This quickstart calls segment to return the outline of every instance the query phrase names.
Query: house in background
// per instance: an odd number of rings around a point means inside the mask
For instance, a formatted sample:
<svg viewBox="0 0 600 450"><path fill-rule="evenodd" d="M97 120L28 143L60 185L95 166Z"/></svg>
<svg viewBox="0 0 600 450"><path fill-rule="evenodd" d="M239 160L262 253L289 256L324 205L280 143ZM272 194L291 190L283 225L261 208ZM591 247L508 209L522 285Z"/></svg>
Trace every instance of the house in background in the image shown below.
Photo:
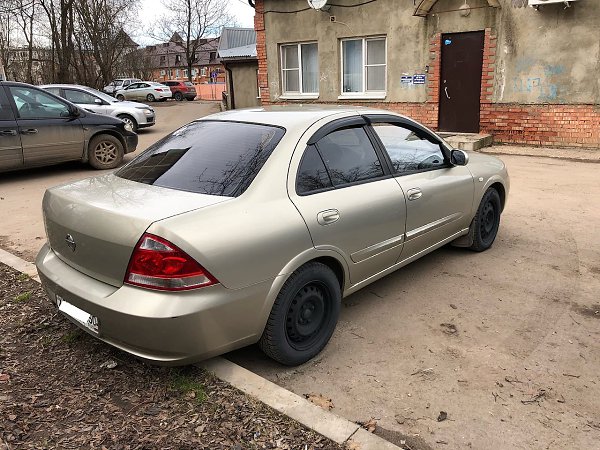
<svg viewBox="0 0 600 450"><path fill-rule="evenodd" d="M242 28L227 28L223 29L218 49L218 56L225 67L226 75L227 109L251 107L260 105L260 94L258 86L258 63L256 49L256 33L254 29Z"/></svg>
<svg viewBox="0 0 600 450"><path fill-rule="evenodd" d="M323 0L318 2L302 0L255 0L255 24L261 101L263 105L283 103L309 102L362 105L392 110L412 117L435 129L450 132L480 132L492 134L498 142L540 145L600 147L600 93L598 81L600 2L579 0L568 1L568 8L563 0L547 0L538 9L527 6L535 0L383 0L359 2L355 0Z"/></svg>

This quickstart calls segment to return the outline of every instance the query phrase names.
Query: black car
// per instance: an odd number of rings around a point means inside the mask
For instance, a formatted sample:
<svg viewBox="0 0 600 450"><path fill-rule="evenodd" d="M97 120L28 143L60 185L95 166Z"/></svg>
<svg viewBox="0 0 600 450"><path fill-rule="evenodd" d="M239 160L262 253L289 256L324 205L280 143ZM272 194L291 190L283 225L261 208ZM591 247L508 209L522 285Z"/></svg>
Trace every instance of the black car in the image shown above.
<svg viewBox="0 0 600 450"><path fill-rule="evenodd" d="M139 139L130 126L119 119L87 111L57 96L31 85L17 82L0 82L0 172L77 160L87 162L96 169L111 169L117 167L122 161L124 154L135 151Z"/></svg>

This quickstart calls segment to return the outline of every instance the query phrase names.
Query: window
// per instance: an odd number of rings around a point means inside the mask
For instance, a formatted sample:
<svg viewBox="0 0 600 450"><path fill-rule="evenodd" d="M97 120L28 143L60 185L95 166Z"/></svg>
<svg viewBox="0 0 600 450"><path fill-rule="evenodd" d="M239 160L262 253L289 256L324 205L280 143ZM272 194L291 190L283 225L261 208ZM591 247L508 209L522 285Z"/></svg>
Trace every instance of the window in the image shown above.
<svg viewBox="0 0 600 450"><path fill-rule="evenodd" d="M175 64L179 64L181 61L181 55L177 55L179 54L175 55Z"/></svg>
<svg viewBox="0 0 600 450"><path fill-rule="evenodd" d="M8 103L7 99L5 97L3 90L0 89L0 121L5 120L14 120L13 113L11 107Z"/></svg>
<svg viewBox="0 0 600 450"><path fill-rule="evenodd" d="M62 96L60 94L60 88L56 87L52 87L48 88L44 88L44 90L58 96Z"/></svg>
<svg viewBox="0 0 600 450"><path fill-rule="evenodd" d="M439 143L429 141L424 133L397 124L383 123L374 123L373 127L383 144L389 155L392 162L393 170L395 174L400 174L423 170L429 170L439 168L445 166L445 160Z"/></svg>
<svg viewBox="0 0 600 450"><path fill-rule="evenodd" d="M27 87L10 87L10 92L16 104L18 112L20 118L53 118L68 117L70 113L68 106L45 92Z"/></svg>
<svg viewBox="0 0 600 450"><path fill-rule="evenodd" d="M318 52L316 43L303 44L281 45L281 52L282 80L282 90L283 94L318 94L319 86Z"/></svg>
<svg viewBox="0 0 600 450"><path fill-rule="evenodd" d="M176 68L175 73L176 78L179 78L180 74L180 70L178 68L177 70Z"/></svg>
<svg viewBox="0 0 600 450"><path fill-rule="evenodd" d="M206 76L207 72L207 68L205 67L204 66L201 70L201 75L202 77L206 77L207 75Z"/></svg>
<svg viewBox="0 0 600 450"><path fill-rule="evenodd" d="M95 104L96 97L88 93L81 91L69 89L65 89L65 98L73 103L78 104Z"/></svg>
<svg viewBox="0 0 600 450"><path fill-rule="evenodd" d="M298 194L304 194L322 189L329 188L333 186L324 163L315 146L311 144L306 150L301 162L298 172L296 184L296 190Z"/></svg>
<svg viewBox="0 0 600 450"><path fill-rule="evenodd" d="M163 76L167 73L166 72L165 70L160 70L160 75Z"/></svg>
<svg viewBox="0 0 600 450"><path fill-rule="evenodd" d="M164 56L160 56L160 65L165 65L166 61L166 57Z"/></svg>
<svg viewBox="0 0 600 450"><path fill-rule="evenodd" d="M337 130L320 139L316 145L330 176L332 184L336 187L378 177L384 174L378 157L363 127L354 127Z"/></svg>
<svg viewBox="0 0 600 450"><path fill-rule="evenodd" d="M209 59L211 62L216 59L216 52L210 52L209 55Z"/></svg>
<svg viewBox="0 0 600 450"><path fill-rule="evenodd" d="M365 38L359 39L343 40L341 44L342 48L342 95L347 94L364 94L374 93L385 94L386 88L386 38Z"/></svg>
<svg viewBox="0 0 600 450"><path fill-rule="evenodd" d="M186 78L188 77L188 71L187 69L183 69L183 77Z"/></svg>
<svg viewBox="0 0 600 450"><path fill-rule="evenodd" d="M250 185L284 134L284 130L277 127L245 123L213 121L199 121L190 123L159 141L127 165L117 172L117 176L137 182L190 192L235 197L241 195Z"/></svg>

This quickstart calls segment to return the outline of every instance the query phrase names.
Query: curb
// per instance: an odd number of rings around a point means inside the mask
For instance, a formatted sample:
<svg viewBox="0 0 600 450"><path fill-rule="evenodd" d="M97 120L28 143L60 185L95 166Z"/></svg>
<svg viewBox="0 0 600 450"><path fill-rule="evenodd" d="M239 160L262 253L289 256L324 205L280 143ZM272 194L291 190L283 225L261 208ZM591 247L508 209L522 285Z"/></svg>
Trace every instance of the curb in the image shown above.
<svg viewBox="0 0 600 450"><path fill-rule="evenodd" d="M401 450L399 447L363 429L358 425L325 410L311 403L307 400L232 362L221 357L217 357L196 364L212 373L218 378L285 415L340 445L351 444L354 450ZM35 265L0 248L0 262L30 277L35 281L40 283Z"/></svg>

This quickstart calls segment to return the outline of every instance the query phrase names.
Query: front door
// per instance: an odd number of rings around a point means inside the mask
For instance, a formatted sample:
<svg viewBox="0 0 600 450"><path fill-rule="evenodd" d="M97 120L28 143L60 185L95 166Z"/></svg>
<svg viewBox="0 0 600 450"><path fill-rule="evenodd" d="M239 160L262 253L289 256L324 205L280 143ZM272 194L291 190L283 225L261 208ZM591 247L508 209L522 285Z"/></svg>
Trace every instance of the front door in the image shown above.
<svg viewBox="0 0 600 450"><path fill-rule="evenodd" d="M23 157L20 136L18 132L18 127L14 117L12 109L5 94L2 86L0 86L0 171L17 168L23 166Z"/></svg>
<svg viewBox="0 0 600 450"><path fill-rule="evenodd" d="M443 131L466 132L479 133L480 97L483 59L484 31L442 34L440 98L439 111L439 129Z"/></svg>

